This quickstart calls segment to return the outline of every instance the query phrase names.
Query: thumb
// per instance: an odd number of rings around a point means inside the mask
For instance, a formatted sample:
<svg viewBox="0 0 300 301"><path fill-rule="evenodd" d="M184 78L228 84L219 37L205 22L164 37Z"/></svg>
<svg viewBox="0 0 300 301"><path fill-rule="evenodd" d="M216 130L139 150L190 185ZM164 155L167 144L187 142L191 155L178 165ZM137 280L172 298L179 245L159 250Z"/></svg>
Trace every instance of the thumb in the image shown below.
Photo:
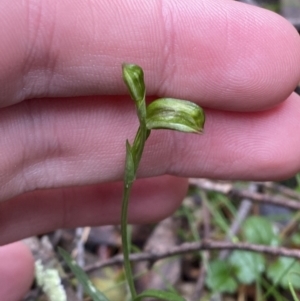
<svg viewBox="0 0 300 301"><path fill-rule="evenodd" d="M30 287L33 279L34 271L33 258L28 248L24 244L20 242L16 242L11 244L0 247L0 259L1 257L0 266L0 294L4 300L9 301L18 301L22 299Z"/></svg>

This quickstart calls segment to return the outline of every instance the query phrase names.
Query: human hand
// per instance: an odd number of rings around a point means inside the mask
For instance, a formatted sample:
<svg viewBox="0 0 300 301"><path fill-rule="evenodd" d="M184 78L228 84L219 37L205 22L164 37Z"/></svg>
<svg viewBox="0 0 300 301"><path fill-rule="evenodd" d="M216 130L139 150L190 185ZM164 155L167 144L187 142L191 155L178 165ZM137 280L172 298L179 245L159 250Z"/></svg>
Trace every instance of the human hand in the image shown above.
<svg viewBox="0 0 300 301"><path fill-rule="evenodd" d="M0 87L1 174L0 211L1 245L29 236L59 228L118 223L120 218L121 181L124 165L126 139L134 136L137 124L134 108L121 77L121 63L126 62L138 64L143 67L148 95L173 97L191 100L206 108L205 134L198 136L168 131L154 131L148 139L139 174L141 179L134 186L129 216L132 223L150 222L167 216L179 205L186 191L187 182L183 177L207 177L229 179L267 180L285 178L300 170L298 151L300 145L299 128L300 100L292 91L300 79L300 39L296 31L282 18L268 11L231 1L123 1L5 1L1 2ZM0 278L1 282L0 293L4 300L18 301L29 286L33 272L32 260L27 249L19 243L0 247Z"/></svg>

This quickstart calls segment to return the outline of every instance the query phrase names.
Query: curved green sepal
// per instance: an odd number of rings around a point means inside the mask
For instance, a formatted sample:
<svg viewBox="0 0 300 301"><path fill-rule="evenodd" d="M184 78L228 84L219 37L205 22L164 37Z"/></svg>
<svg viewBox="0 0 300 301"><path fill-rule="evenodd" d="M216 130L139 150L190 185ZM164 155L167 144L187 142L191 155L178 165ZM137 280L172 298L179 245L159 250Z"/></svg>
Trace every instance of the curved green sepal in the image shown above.
<svg viewBox="0 0 300 301"><path fill-rule="evenodd" d="M205 115L203 109L194 103L184 100L169 98L160 98L148 105L147 110L146 125L149 130L156 129L166 129L175 130L183 132L194 133L202 133L205 121Z"/></svg>
<svg viewBox="0 0 300 301"><path fill-rule="evenodd" d="M144 100L145 96L145 91L144 74L142 69L140 66L133 64L123 64L122 67L123 75L123 79L125 83L128 88L131 98L137 103L135 104L140 104L140 102Z"/></svg>
<svg viewBox="0 0 300 301"><path fill-rule="evenodd" d="M134 300L135 301L140 301L145 298L152 298L160 300L175 301L185 301L185 299L176 293L172 292L158 290L150 289L148 290L146 290L137 296Z"/></svg>

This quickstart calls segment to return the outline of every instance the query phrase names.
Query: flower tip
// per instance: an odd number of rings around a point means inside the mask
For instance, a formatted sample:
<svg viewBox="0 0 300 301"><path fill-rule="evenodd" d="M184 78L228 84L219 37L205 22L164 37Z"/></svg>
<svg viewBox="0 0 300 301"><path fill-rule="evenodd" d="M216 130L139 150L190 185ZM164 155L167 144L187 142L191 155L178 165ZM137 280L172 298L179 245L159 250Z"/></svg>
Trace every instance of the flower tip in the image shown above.
<svg viewBox="0 0 300 301"><path fill-rule="evenodd" d="M136 102L139 102L143 100L145 96L145 92L144 75L143 70L140 66L133 64L123 63L122 66L123 79L128 89L132 99Z"/></svg>

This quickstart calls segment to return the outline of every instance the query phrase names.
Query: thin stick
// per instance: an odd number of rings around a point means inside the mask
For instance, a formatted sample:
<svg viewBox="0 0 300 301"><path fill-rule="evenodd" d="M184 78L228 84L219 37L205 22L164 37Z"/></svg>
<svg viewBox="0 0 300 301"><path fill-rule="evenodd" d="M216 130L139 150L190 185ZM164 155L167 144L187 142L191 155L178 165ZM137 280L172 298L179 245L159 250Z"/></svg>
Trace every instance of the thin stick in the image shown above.
<svg viewBox="0 0 300 301"><path fill-rule="evenodd" d="M241 250L250 251L258 253L263 253L276 256L283 256L300 259L300 250L286 248L284 247L274 247L263 245L258 245L246 243L234 243L223 241L215 241L207 240L207 241L187 243L182 244L178 246L173 247L168 250L164 252L147 252L137 253L129 255L130 262L147 261L154 262L161 259L169 257L188 253L203 250ZM104 267L123 263L124 260L122 255L117 255L110 259L105 261L100 261L93 264L85 267L84 270L88 272Z"/></svg>
<svg viewBox="0 0 300 301"><path fill-rule="evenodd" d="M218 192L222 194L229 195L234 197L250 199L254 202L271 204L284 207L293 209L300 210L300 202L295 200L263 193L252 192L244 189L245 190L234 188L233 184L228 184L216 183L212 181L204 179L190 179L190 183L206 191L211 191Z"/></svg>

